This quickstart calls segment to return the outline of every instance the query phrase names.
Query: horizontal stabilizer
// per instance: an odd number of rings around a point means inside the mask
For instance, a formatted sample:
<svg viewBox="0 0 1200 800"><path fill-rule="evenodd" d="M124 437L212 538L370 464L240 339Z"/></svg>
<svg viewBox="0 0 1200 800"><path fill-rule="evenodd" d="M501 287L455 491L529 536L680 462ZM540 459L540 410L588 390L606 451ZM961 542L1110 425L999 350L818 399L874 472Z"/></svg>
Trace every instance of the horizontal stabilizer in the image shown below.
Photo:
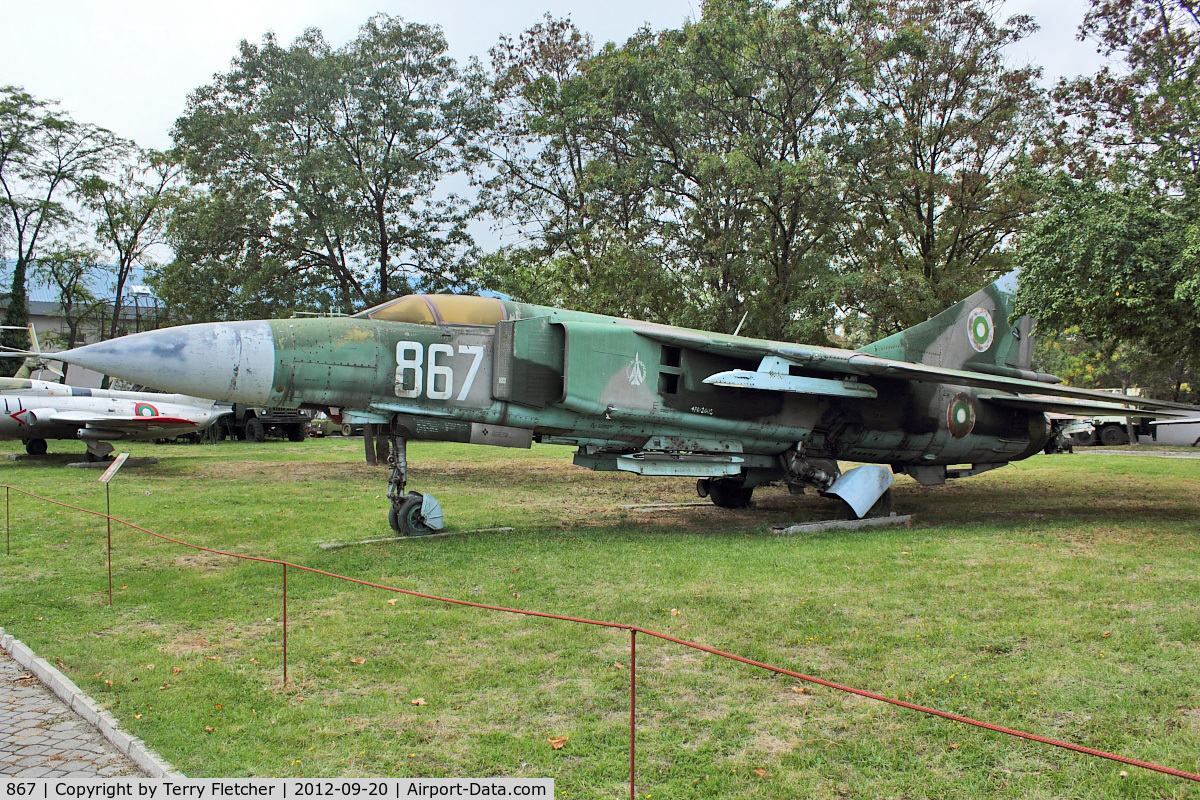
<svg viewBox="0 0 1200 800"><path fill-rule="evenodd" d="M1160 410L1145 410L1131 409L1125 406L1111 403L1085 402L1072 401L1067 399L1041 396L1013 395L993 395L983 394L978 399L991 404L1007 407L1084 417L1105 416L1117 416L1139 418L1160 417L1174 413Z"/></svg>
<svg viewBox="0 0 1200 800"><path fill-rule="evenodd" d="M1154 426L1165 425L1196 424L1200 424L1200 417L1184 417L1186 418L1170 419L1158 419L1150 421L1149 424Z"/></svg>

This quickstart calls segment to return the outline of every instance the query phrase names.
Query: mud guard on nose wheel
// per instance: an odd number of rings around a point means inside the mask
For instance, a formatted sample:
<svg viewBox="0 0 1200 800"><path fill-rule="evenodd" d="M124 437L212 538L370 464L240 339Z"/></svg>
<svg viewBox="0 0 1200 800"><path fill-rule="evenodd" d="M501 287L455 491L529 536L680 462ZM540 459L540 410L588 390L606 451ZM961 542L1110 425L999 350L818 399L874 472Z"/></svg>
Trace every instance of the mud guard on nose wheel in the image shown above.
<svg viewBox="0 0 1200 800"><path fill-rule="evenodd" d="M424 536L432 534L444 528L444 518L441 504L431 495L413 492L408 494L398 506L393 504L388 513L389 526L397 533L404 536Z"/></svg>

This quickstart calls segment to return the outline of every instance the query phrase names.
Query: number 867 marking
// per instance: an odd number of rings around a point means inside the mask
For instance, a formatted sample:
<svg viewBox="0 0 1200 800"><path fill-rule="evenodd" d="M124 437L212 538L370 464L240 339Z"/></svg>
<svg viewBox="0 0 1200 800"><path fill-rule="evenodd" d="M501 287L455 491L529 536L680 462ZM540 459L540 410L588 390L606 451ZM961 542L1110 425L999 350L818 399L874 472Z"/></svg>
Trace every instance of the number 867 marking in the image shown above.
<svg viewBox="0 0 1200 800"><path fill-rule="evenodd" d="M454 366L438 362L439 356L454 357L455 347L448 344L429 344L427 350L420 342L402 341L397 344L396 354L397 366L395 381L395 395L404 398L417 398L423 395L432 400L447 400L453 395L455 380ZM461 402L466 399L475 379L483 359L484 349L483 345L458 345L457 353L474 356L456 399Z"/></svg>

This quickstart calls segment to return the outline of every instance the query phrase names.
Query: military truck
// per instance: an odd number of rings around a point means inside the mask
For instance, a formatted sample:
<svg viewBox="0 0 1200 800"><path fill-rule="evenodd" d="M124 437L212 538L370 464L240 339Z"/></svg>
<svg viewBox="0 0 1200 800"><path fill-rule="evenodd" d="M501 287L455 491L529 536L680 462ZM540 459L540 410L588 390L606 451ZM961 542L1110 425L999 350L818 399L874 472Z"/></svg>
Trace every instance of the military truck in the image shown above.
<svg viewBox="0 0 1200 800"><path fill-rule="evenodd" d="M213 427L213 438L218 441L231 438L253 442L261 442L271 435L298 442L307 438L309 425L313 412L303 409L255 406L233 403L233 413L221 418Z"/></svg>
<svg viewBox="0 0 1200 800"><path fill-rule="evenodd" d="M1129 421L1127 417L1113 416L1102 416L1088 419L1094 429L1090 432L1080 432L1072 434L1072 438L1077 445L1084 446L1101 445L1110 447L1129 444L1128 425ZM1134 419L1133 424L1134 431L1137 436L1154 436L1155 431L1146 419Z"/></svg>
<svg viewBox="0 0 1200 800"><path fill-rule="evenodd" d="M1101 445L1110 447L1130 444L1130 426L1132 426L1134 436L1155 436L1155 430L1146 418L1129 418L1125 416L1106 415L1090 418L1085 421L1092 425L1092 432L1073 432L1071 437L1076 445L1085 446ZM1101 389L1121 397L1140 398L1143 394L1139 386L1123 389Z"/></svg>

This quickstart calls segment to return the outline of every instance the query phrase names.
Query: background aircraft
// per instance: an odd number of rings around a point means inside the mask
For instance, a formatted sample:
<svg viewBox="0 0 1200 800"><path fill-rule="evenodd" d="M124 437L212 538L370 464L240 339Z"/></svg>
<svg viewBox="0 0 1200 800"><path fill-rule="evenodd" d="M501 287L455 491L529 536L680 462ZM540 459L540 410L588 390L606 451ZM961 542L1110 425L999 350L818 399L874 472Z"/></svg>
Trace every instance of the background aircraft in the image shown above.
<svg viewBox="0 0 1200 800"><path fill-rule="evenodd" d="M112 441L159 439L203 431L231 408L216 405L214 401L180 395L83 388L27 378L33 371L44 367L45 356L41 353L31 324L29 328L33 347L30 354L3 354L27 359L14 378L0 378L0 403L4 407L0 419L0 438L22 440L29 455L42 455L48 451L47 439L80 439L86 444L88 460L101 460L113 451Z"/></svg>
<svg viewBox="0 0 1200 800"><path fill-rule="evenodd" d="M81 388L43 381L19 378L0 378L0 403L4 407L0 419L0 438L23 440L28 454L39 455L47 452L47 439L78 439L86 443L88 460L101 460L113 451L112 441L168 438L206 430L216 419L232 410L207 400L178 395Z"/></svg>
<svg viewBox="0 0 1200 800"><path fill-rule="evenodd" d="M1051 435L1046 413L1171 416L1170 408L1199 412L1199 408L1141 398L1123 398L1120 406L1106 393L1057 385L1059 379L1031 371L1031 319L1009 322L1015 276L1008 276L916 327L854 351L760 340L474 296L405 296L350 317L196 324L136 334L56 354L56 358L138 383L231 401L329 410L347 422L383 425L392 439L389 523L401 534L424 534L441 527L441 508L432 497L407 492L407 438L527 447L534 441L574 445L576 464L594 469L696 478L698 492L722 507L745 507L759 484L778 480L842 499L856 516L886 512L893 472L908 474L926 486L982 472L1040 452ZM866 463L842 475L838 459Z"/></svg>

